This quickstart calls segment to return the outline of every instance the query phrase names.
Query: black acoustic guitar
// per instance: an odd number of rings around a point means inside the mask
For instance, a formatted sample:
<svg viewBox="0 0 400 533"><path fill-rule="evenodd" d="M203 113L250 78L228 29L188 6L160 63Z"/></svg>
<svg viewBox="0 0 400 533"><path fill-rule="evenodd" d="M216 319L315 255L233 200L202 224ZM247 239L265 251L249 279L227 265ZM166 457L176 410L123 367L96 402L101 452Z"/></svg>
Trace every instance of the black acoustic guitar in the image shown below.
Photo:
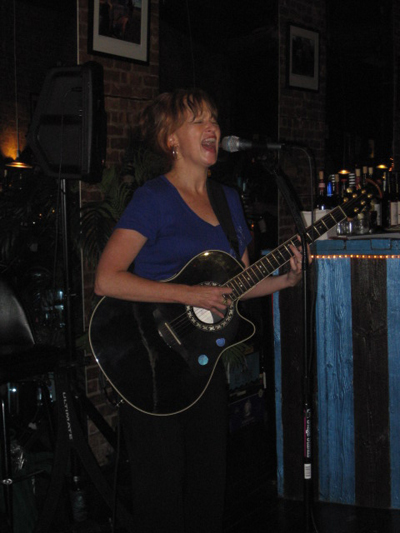
<svg viewBox="0 0 400 533"><path fill-rule="evenodd" d="M252 337L255 332L254 324L241 315L238 308L240 298L260 282L289 261L292 255L289 245L298 246L298 240L296 235L246 269L230 255L221 251L205 251L190 260L180 272L164 282L194 285L207 284L233 288L230 297L232 302L222 319L207 310L179 304L140 303L105 297L100 300L92 315L89 328L90 344L98 365L113 387L125 401L135 408L150 415L161 416L173 415L190 408L200 399L212 378L218 361L225 350ZM306 240L310 244L336 225L362 208L370 195L363 190L353 194L340 206L334 209L306 230Z"/></svg>

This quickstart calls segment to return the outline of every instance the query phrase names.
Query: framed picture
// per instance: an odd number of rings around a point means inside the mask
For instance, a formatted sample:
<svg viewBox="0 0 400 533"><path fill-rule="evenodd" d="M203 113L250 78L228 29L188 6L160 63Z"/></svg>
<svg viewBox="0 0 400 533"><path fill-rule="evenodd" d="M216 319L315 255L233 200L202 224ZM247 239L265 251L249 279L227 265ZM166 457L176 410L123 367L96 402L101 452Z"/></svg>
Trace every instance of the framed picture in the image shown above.
<svg viewBox="0 0 400 533"><path fill-rule="evenodd" d="M149 0L90 0L89 20L88 53L112 56L122 59L148 63L149 4Z"/></svg>
<svg viewBox="0 0 400 533"><path fill-rule="evenodd" d="M288 83L289 87L318 91L319 89L319 33L315 31L292 25L289 25L289 44L288 48L289 52L288 63Z"/></svg>

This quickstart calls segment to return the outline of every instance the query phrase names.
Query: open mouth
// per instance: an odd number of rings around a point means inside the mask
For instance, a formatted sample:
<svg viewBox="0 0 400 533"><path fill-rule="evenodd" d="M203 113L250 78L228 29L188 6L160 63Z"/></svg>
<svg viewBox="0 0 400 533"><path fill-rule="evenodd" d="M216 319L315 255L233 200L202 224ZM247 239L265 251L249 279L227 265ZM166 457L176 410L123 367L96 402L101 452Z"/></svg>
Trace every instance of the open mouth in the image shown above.
<svg viewBox="0 0 400 533"><path fill-rule="evenodd" d="M214 138L208 138L202 141L202 143L201 143L204 148L208 150L215 150L216 148L216 138L212 137Z"/></svg>

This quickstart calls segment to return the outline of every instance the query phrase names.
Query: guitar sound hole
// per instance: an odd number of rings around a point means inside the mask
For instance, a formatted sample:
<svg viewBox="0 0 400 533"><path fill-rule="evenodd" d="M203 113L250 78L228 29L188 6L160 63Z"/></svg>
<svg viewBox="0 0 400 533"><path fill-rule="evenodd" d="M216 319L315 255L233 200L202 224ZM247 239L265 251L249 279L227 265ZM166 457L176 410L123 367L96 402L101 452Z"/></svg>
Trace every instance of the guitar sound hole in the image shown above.
<svg viewBox="0 0 400 533"><path fill-rule="evenodd" d="M223 319L210 311L210 310L205 309L196 307L193 307L193 312L197 319L201 322L205 324L214 324L218 323ZM223 312L225 318L226 313L227 312Z"/></svg>
<svg viewBox="0 0 400 533"><path fill-rule="evenodd" d="M234 306L232 303L228 308L223 311L223 318L220 317L208 310L201 308L186 306L187 317L193 325L203 331L207 331L211 332L220 331L225 328L234 316Z"/></svg>
<svg viewBox="0 0 400 533"><path fill-rule="evenodd" d="M213 332L220 331L227 326L233 317L235 311L233 302L229 307L222 311L223 315L223 318L206 309L196 307L186 306L187 317L193 325L203 331ZM218 283L208 281L201 284L203 285L218 286Z"/></svg>

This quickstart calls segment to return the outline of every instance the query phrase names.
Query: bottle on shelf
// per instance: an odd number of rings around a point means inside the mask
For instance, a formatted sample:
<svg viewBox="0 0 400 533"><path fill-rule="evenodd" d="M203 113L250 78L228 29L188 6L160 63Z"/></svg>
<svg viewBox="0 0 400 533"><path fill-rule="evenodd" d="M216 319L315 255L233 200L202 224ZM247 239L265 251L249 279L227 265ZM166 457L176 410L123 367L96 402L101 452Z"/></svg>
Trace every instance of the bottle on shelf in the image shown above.
<svg viewBox="0 0 400 533"><path fill-rule="evenodd" d="M395 187L397 203L398 214L397 225L400 225L400 191L399 174L398 172L394 172L393 175L394 175L395 183Z"/></svg>
<svg viewBox="0 0 400 533"><path fill-rule="evenodd" d="M240 190L240 195L242 202L243 208L246 216L248 216L250 211L250 196L249 194L247 181L246 179L241 177L242 176L238 176L237 179L237 184Z"/></svg>
<svg viewBox="0 0 400 533"><path fill-rule="evenodd" d="M397 226L398 222L398 195L396 191L396 183L395 179L396 177L393 172L387 172L387 176L389 188L390 208L390 227Z"/></svg>
<svg viewBox="0 0 400 533"><path fill-rule="evenodd" d="M368 173L368 168L365 164L362 168L362 172L361 183L362 188L364 188L365 187L367 183Z"/></svg>
<svg viewBox="0 0 400 533"><path fill-rule="evenodd" d="M334 194L333 207L335 207L340 204L340 176L337 172L334 176Z"/></svg>
<svg viewBox="0 0 400 533"><path fill-rule="evenodd" d="M333 185L332 181L328 179L327 183L326 184L326 209L331 209L336 206L334 206L334 200Z"/></svg>
<svg viewBox="0 0 400 533"><path fill-rule="evenodd" d="M383 182L387 177L388 173L388 169L386 165L381 164L376 166L374 177L375 175L375 182L381 187L383 186Z"/></svg>
<svg viewBox="0 0 400 533"><path fill-rule="evenodd" d="M390 228L391 214L390 184L385 171L381 176L382 182L382 188L381 211L381 225L384 230Z"/></svg>
<svg viewBox="0 0 400 533"><path fill-rule="evenodd" d="M368 179L372 181L376 181L374 179L374 170L372 166L369 166L368 169Z"/></svg>
<svg viewBox="0 0 400 533"><path fill-rule="evenodd" d="M367 179L369 183L375 184L378 188L381 194L374 194L374 197L371 203L370 211L371 225L371 231L379 231L382 227L382 200L380 195L382 194L382 184L377 182L377 178L376 173L373 166L369 164L368 168Z"/></svg>
<svg viewBox="0 0 400 533"><path fill-rule="evenodd" d="M318 191L315 205L316 209L323 210L329 209L327 203L328 205L326 190L326 185L324 175L324 171L320 169L318 179Z"/></svg>
<svg viewBox="0 0 400 533"><path fill-rule="evenodd" d="M349 173L347 172L341 171L340 174L340 195L341 199L344 199L346 195L347 189L349 185L349 180L348 182L349 177Z"/></svg>
<svg viewBox="0 0 400 533"><path fill-rule="evenodd" d="M362 185L361 170L359 167L356 167L355 170L355 187L357 190L361 189Z"/></svg>
<svg viewBox="0 0 400 533"><path fill-rule="evenodd" d="M370 206L369 216L370 222L370 233L374 233L378 231L378 222L377 217L378 213L377 204L377 198L375 197L371 199Z"/></svg>

